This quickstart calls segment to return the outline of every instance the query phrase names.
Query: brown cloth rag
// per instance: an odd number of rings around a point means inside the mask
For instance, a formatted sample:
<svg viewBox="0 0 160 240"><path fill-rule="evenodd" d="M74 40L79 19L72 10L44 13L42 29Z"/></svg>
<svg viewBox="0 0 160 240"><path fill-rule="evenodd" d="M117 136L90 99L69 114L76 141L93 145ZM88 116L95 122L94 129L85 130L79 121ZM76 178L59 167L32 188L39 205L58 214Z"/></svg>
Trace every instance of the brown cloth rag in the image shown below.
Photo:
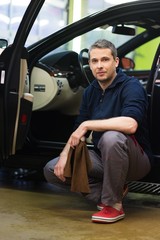
<svg viewBox="0 0 160 240"><path fill-rule="evenodd" d="M75 149L71 148L70 148L68 157L66 165L64 171L64 176L71 179L71 191L76 192L86 193L90 193L90 190L88 180L88 174L87 174L91 169L92 167L91 162L89 156L88 150L85 142L84 141L80 141L80 142L76 147Z"/></svg>

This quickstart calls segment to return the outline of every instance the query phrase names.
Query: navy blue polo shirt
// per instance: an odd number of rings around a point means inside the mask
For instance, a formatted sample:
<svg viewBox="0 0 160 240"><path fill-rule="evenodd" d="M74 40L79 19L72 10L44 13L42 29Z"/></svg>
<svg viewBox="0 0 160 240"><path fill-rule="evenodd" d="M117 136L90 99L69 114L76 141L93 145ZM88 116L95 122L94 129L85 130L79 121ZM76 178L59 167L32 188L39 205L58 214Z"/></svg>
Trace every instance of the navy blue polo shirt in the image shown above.
<svg viewBox="0 0 160 240"><path fill-rule="evenodd" d="M136 139L143 149L147 154L150 158L151 154L148 134L147 117L148 99L147 94L144 88L137 78L128 76L120 69L117 69L117 74L114 80L110 86L104 91L95 79L84 91L83 97L80 109L80 114L77 119L75 126L76 129L83 121L89 120L106 119L114 117L122 116L131 117L135 119L138 123L138 128L135 134L134 134ZM92 137L93 142L96 147L101 136L102 136L103 132L93 132Z"/></svg>

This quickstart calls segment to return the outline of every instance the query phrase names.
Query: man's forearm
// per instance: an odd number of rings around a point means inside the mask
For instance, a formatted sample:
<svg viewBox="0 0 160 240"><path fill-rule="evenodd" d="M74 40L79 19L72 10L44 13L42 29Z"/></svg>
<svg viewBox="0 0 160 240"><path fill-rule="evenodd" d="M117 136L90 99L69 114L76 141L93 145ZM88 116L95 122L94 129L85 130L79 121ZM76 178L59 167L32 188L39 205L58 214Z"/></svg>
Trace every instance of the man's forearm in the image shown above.
<svg viewBox="0 0 160 240"><path fill-rule="evenodd" d="M116 117L114 118L99 120L89 120L82 123L82 128L93 131L104 131L113 130L122 132L126 134L134 134L136 131L138 126L137 121L130 117Z"/></svg>
<svg viewBox="0 0 160 240"><path fill-rule="evenodd" d="M60 154L60 156L68 156L69 151L70 147L69 140L68 141Z"/></svg>

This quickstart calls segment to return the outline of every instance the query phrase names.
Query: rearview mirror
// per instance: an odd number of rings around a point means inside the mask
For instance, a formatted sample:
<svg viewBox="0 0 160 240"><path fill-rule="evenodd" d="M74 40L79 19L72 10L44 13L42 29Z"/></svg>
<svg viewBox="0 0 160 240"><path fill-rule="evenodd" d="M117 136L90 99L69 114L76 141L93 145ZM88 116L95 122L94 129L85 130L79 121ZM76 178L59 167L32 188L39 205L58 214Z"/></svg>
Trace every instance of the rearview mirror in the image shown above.
<svg viewBox="0 0 160 240"><path fill-rule="evenodd" d="M135 34L135 29L130 27L127 27L123 25L121 26L116 26L118 25L114 26L113 25L112 32L113 33L124 35L134 36Z"/></svg>

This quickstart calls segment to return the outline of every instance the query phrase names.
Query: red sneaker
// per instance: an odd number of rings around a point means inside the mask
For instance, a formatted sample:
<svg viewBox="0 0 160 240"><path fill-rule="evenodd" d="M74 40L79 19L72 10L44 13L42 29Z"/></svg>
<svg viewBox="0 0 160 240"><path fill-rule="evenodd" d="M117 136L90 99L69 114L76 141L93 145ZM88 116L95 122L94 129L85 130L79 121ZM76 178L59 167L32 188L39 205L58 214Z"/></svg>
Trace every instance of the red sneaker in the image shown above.
<svg viewBox="0 0 160 240"><path fill-rule="evenodd" d="M103 203L99 203L98 205L97 203L97 208L98 210L102 210L105 206Z"/></svg>
<svg viewBox="0 0 160 240"><path fill-rule="evenodd" d="M120 211L114 208L109 206L105 206L102 210L92 215L92 222L103 223L110 223L115 222L119 220L124 218L125 216L125 214L122 208Z"/></svg>
<svg viewBox="0 0 160 240"><path fill-rule="evenodd" d="M123 197L121 198L123 198L127 195L128 191L128 187L126 183L124 186ZM101 210L106 206L102 203L98 203L97 205L97 209L100 210Z"/></svg>

